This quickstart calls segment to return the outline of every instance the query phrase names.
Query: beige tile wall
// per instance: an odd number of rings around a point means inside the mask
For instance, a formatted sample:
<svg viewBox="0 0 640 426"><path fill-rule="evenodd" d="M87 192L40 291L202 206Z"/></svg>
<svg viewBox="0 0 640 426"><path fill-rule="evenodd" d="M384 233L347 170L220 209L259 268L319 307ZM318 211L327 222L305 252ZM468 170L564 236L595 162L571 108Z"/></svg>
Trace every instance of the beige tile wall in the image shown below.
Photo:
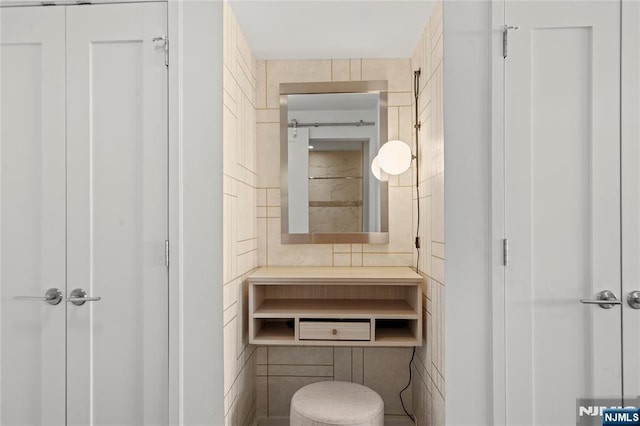
<svg viewBox="0 0 640 426"><path fill-rule="evenodd" d="M388 420L401 419L405 416L397 393L408 383L408 364L411 357L411 350L406 348L368 348L346 347L259 347L257 355L256 380L258 398L257 409L257 417L288 417L291 397L302 386L319 381L336 380L348 381L363 384L379 393L385 403L385 416ZM410 410L412 399L410 389L405 394L405 404Z"/></svg>
<svg viewBox="0 0 640 426"><path fill-rule="evenodd" d="M444 257L444 146L443 123L443 75L442 0L438 0L411 59L412 68L416 70L421 67L421 81L419 99L419 119L421 123L419 142L420 171L419 182L420 198L416 200L416 192L413 193L414 209L414 234L417 226L417 206L419 201L420 209L420 233L422 247L420 251L419 270L426 277L423 304L423 337L424 345L417 350L414 362L413 403L418 426L444 425L444 334L443 314L444 298ZM414 263L418 260L414 252L413 259ZM415 134L412 140L415 149Z"/></svg>
<svg viewBox="0 0 640 426"><path fill-rule="evenodd" d="M352 59L348 60L311 60L289 61L277 60L257 61L257 137L258 265L263 266L412 266L413 242L411 220L413 216L412 203L412 171L390 179L390 206L389 219L390 243L385 245L340 244L308 245L281 245L280 240L280 193L279 84L283 82L388 80L389 89L388 126L388 138L411 141L412 129L412 75L410 59Z"/></svg>
<svg viewBox="0 0 640 426"><path fill-rule="evenodd" d="M258 262L260 266L291 265L336 266L409 266L413 264L412 195L415 189L412 170L390 180L389 244L381 245L351 244L303 245L281 245L280 240L279 110L279 82L389 80L388 139L400 139L409 142L412 136L412 70L411 59L352 59L344 60L282 61L278 60L257 61L257 184ZM343 380L361 383L374 389L381 395L385 403L385 412L390 419L405 417L397 393L408 383L408 364L412 354L410 348L302 347L297 348L259 347L257 358L257 416L262 417L288 417L290 399L295 391L306 384L324 380ZM410 411L413 399L411 387L404 394L405 404Z"/></svg>
<svg viewBox="0 0 640 426"><path fill-rule="evenodd" d="M225 0L224 7L224 71L223 162L224 184L223 216L224 226L223 292L224 314L224 366L225 426L244 426L253 424L256 411L256 348L248 345L247 322L247 292L245 278L257 265L257 249L258 245L256 199L256 108L256 63L253 55L230 7Z"/></svg>

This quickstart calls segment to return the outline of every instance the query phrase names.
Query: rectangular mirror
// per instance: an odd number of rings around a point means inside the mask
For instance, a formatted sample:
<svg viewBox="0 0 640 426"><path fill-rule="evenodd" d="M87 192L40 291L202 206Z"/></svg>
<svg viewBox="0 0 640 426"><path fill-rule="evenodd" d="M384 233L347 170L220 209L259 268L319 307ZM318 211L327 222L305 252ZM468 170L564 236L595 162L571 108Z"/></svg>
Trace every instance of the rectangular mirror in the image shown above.
<svg viewBox="0 0 640 426"><path fill-rule="evenodd" d="M280 83L281 207L282 243L388 243L388 183L373 176L370 165L387 134L387 81L361 81L355 82Z"/></svg>

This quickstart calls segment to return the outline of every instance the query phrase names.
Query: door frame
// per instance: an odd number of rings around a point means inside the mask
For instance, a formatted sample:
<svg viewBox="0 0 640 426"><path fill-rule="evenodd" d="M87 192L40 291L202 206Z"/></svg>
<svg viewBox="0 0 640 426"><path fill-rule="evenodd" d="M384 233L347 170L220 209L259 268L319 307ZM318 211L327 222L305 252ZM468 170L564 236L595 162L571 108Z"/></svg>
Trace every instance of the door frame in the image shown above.
<svg viewBox="0 0 640 426"><path fill-rule="evenodd" d="M205 2L186 0L168 0L169 74L168 87L169 121L169 189L169 236L170 246L169 293L169 425L224 424L225 413L223 351L223 229L222 206L223 194L222 151L223 79L223 1ZM201 52L210 52L204 58Z"/></svg>
<svg viewBox="0 0 640 426"><path fill-rule="evenodd" d="M505 111L505 60L503 56L503 31L505 23L506 0L491 0L491 84L491 177L491 222L490 226L491 244L490 262L491 304L492 391L493 413L493 424L506 426L506 323L505 301L506 268L503 264L503 240L505 236ZM508 25L518 25L510 22Z"/></svg>

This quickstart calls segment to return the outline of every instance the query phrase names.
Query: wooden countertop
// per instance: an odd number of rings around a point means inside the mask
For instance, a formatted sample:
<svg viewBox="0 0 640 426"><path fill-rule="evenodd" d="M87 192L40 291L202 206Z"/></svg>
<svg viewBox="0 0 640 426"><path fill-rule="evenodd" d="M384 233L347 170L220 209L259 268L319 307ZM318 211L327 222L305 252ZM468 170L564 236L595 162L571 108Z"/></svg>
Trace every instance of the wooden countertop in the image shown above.
<svg viewBox="0 0 640 426"><path fill-rule="evenodd" d="M249 281L255 283L272 282L276 280L280 283L284 284L287 282L315 282L324 280L332 282L363 282L376 283L403 282L412 283L424 279L421 275L415 272L409 267L290 267L262 267L253 272L248 278Z"/></svg>

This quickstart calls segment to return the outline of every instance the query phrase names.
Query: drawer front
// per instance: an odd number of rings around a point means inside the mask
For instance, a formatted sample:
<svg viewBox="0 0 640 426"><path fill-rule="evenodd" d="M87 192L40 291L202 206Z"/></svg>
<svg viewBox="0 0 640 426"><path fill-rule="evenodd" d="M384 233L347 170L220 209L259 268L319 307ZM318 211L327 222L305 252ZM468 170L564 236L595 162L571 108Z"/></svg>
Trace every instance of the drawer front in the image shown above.
<svg viewBox="0 0 640 426"><path fill-rule="evenodd" d="M300 321L299 326L299 340L347 340L370 341L370 322L326 322Z"/></svg>

